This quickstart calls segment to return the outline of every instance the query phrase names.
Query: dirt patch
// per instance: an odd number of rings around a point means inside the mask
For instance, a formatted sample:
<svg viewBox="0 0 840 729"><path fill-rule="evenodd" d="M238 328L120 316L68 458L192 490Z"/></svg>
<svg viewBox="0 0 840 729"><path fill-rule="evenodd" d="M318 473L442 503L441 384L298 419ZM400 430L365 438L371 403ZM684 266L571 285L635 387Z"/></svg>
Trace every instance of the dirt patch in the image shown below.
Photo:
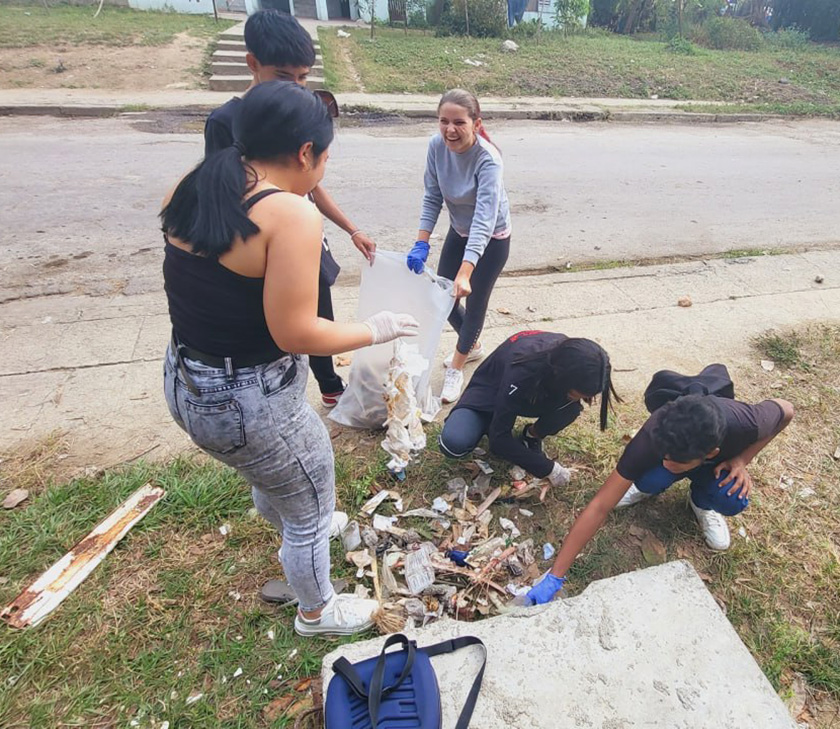
<svg viewBox="0 0 840 729"><path fill-rule="evenodd" d="M336 45L338 58L340 63L344 68L348 76L352 81L355 87L354 90L360 93L365 93L366 91L360 75L353 62L352 56L348 44L339 41Z"/></svg>
<svg viewBox="0 0 840 729"><path fill-rule="evenodd" d="M115 90L147 91L182 88L186 89L201 88L204 84L203 65L208 41L185 33L176 36L172 43L160 47L143 46L111 47L98 45L38 46L26 48L0 49L0 88L93 88Z"/></svg>

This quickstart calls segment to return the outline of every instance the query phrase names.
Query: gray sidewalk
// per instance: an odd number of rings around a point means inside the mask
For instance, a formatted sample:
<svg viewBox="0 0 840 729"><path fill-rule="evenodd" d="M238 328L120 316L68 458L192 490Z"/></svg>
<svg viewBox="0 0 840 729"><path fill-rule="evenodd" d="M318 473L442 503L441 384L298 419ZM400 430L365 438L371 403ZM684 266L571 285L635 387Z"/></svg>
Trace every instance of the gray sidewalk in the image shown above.
<svg viewBox="0 0 840 729"><path fill-rule="evenodd" d="M766 329L840 317L840 250L571 273L502 277L494 292L483 340L491 349L515 331L538 328L594 338L611 353L619 391L630 395L641 390L652 373L663 367L694 372L712 360L735 365L756 359L749 346L750 338ZM190 446L186 438L170 420L161 395L161 357L170 333L163 291L143 294L93 297L60 295L10 302L0 307L0 338L5 356L0 364L0 430L3 434L0 450L45 437L55 430L67 431L72 464L102 466L149 451L150 457L165 457ZM334 290L337 319L346 321L355 318L357 287L338 285ZM454 336L447 326L438 356L441 361L454 345ZM772 378L759 367L749 367L750 378ZM682 296L690 296L694 305L685 309L676 304ZM443 369L436 365L432 381L439 387ZM314 403L317 392L310 377L309 389ZM817 274L825 277L824 283L815 283Z"/></svg>
<svg viewBox="0 0 840 729"><path fill-rule="evenodd" d="M152 110L209 112L229 99L232 93L203 90L180 90L135 92L92 89L0 89L0 115L111 116L124 112ZM777 117L759 114L724 114L685 112L674 107L687 103L707 105L711 102L695 102L635 99L527 97L482 97L482 111L486 118L530 119L553 119L633 121L678 121L696 122L725 121L753 121ZM346 110L401 114L406 116L431 118L435 116L439 97L433 95L345 93L337 95L340 105Z"/></svg>

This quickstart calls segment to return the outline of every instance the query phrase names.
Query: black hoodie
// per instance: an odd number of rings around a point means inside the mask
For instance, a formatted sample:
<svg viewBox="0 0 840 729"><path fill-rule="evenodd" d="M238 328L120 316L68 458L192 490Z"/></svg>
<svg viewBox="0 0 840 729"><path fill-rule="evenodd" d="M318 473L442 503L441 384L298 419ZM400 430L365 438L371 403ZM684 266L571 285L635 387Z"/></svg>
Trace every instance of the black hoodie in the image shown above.
<svg viewBox="0 0 840 729"><path fill-rule="evenodd" d="M545 359L532 356L549 350L569 338L563 334L539 331L525 331L513 335L488 356L475 372L468 386L453 409L466 408L481 412L492 412L493 416L488 432L490 448L494 454L520 466L536 477L545 478L553 468L555 462L543 454L529 448L513 433L516 417L521 416L538 418L534 426L541 437L557 433L575 420L582 411L582 405L578 401L569 400L566 393L554 394L539 386L540 377L546 366Z"/></svg>

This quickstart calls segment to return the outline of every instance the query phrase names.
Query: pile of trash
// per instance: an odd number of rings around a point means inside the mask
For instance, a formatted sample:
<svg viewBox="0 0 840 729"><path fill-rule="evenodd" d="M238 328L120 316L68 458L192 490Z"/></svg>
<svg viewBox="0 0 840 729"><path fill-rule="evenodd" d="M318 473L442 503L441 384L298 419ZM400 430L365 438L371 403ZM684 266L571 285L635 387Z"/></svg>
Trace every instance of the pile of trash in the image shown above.
<svg viewBox="0 0 840 729"><path fill-rule="evenodd" d="M524 595L550 565L555 549L549 544L535 546L533 539L521 539L521 530L511 518L495 518L489 508L496 503L512 504L512 516L519 521L533 517L533 512L519 505L526 499L539 495L544 486L543 479L529 479L520 467L510 469L511 484L501 487L491 488L492 467L485 461L476 459L470 466L473 476L469 483L462 477L453 478L446 485L446 491L434 499L430 507L408 508L399 492L388 489L380 490L363 505L357 518L350 522L341 534L347 560L356 566L358 579L372 577L375 598L381 603L375 619L382 633L401 631L409 624L421 626L444 615L461 620L470 620L504 612L513 599ZM355 590L361 596L368 596L370 590L360 583Z"/></svg>

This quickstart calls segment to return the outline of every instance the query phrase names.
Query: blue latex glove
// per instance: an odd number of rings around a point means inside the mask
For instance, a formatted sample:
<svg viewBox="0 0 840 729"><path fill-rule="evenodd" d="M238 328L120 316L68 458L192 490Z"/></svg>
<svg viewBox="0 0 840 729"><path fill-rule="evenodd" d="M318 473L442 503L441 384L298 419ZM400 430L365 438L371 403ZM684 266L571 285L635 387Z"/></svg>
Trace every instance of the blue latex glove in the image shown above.
<svg viewBox="0 0 840 729"><path fill-rule="evenodd" d="M416 274L422 273L424 269L424 265L427 260L430 246L428 242L417 240L408 254L406 260L408 268Z"/></svg>
<svg viewBox="0 0 840 729"><path fill-rule="evenodd" d="M531 605L536 605L550 602L554 597L563 587L566 581L566 577L557 577L551 573L548 573L543 580L529 590L526 596Z"/></svg>

